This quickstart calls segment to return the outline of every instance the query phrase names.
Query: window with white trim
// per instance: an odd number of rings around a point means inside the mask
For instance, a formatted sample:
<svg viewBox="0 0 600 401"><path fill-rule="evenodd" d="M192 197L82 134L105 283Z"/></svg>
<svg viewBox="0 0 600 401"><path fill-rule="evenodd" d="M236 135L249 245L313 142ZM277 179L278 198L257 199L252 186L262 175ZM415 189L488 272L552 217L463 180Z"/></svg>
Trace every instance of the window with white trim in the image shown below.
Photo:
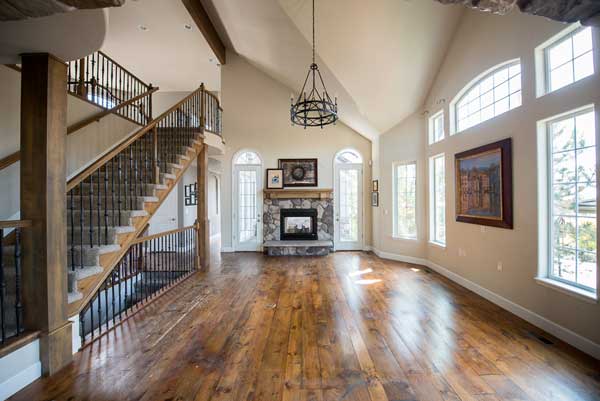
<svg viewBox="0 0 600 401"><path fill-rule="evenodd" d="M454 105L455 114L456 132L460 132L522 105L521 93L521 68L520 61L516 61L511 63L502 65L484 76L469 87Z"/></svg>
<svg viewBox="0 0 600 401"><path fill-rule="evenodd" d="M586 77L594 74L594 69L592 31L591 27L582 27L573 31L562 37L544 49L546 88L546 93L552 92L575 82Z"/></svg>
<svg viewBox="0 0 600 401"><path fill-rule="evenodd" d="M417 236L416 211L416 161L403 163L395 163L393 168L394 182L394 197L393 201L394 207L394 222L393 233L394 237L401 238L415 239Z"/></svg>
<svg viewBox="0 0 600 401"><path fill-rule="evenodd" d="M444 139L445 134L444 129L444 113L442 109L441 111L430 117L429 122L429 145L440 141Z"/></svg>
<svg viewBox="0 0 600 401"><path fill-rule="evenodd" d="M549 267L548 278L595 293L597 285L597 200L596 185L597 181L596 170L595 117L593 107L546 122L546 131L548 147L548 233Z"/></svg>
<svg viewBox="0 0 600 401"><path fill-rule="evenodd" d="M430 202L430 242L440 245L445 246L446 240L445 209L445 158L444 154L433 156L429 160L430 190L429 194Z"/></svg>

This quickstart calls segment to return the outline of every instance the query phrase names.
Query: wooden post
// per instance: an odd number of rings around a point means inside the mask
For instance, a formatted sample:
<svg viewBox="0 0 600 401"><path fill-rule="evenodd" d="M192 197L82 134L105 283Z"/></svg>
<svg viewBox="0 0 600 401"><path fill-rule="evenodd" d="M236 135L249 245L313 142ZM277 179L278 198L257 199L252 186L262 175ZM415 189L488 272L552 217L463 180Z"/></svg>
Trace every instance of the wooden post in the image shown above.
<svg viewBox="0 0 600 401"><path fill-rule="evenodd" d="M86 97L87 95L86 87L85 82L85 58L83 58L79 60L79 75L78 80L79 80L77 88L77 94L83 97Z"/></svg>
<svg viewBox="0 0 600 401"><path fill-rule="evenodd" d="M157 128L155 125L152 129L152 164L153 184L160 184L160 170L158 164L158 133Z"/></svg>
<svg viewBox="0 0 600 401"><path fill-rule="evenodd" d="M199 249L199 261L202 269L208 269L210 261L210 236L209 231L208 208L208 151L207 146L203 144L197 158L197 217L198 227Z"/></svg>
<svg viewBox="0 0 600 401"><path fill-rule="evenodd" d="M32 220L32 228L23 231L23 296L25 329L41 331L40 354L43 375L54 374L72 360L72 347L71 326L67 314L67 291L66 159L67 65L62 61L48 54L34 54L22 55L21 100L21 134L20 138L21 154L20 178L21 219Z"/></svg>

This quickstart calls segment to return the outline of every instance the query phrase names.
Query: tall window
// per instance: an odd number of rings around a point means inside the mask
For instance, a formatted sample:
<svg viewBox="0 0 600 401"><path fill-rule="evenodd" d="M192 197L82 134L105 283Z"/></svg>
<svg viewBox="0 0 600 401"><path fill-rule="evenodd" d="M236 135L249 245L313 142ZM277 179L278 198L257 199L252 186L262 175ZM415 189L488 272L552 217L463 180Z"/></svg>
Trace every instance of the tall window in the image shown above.
<svg viewBox="0 0 600 401"><path fill-rule="evenodd" d="M593 108L547 122L547 130L549 149L548 155L549 177L549 238L550 262L549 277L593 292L597 285L597 263L596 184L597 180L596 171L595 121Z"/></svg>
<svg viewBox="0 0 600 401"><path fill-rule="evenodd" d="M594 74L594 69L592 35L592 29L588 27L586 28L580 28L559 39L545 49L546 77L546 91L550 92L571 84L581 79Z"/></svg>
<svg viewBox="0 0 600 401"><path fill-rule="evenodd" d="M411 162L407 163L399 163L394 165L394 228L393 233L395 237L413 239L417 237L416 214L416 162Z"/></svg>
<svg viewBox="0 0 600 401"><path fill-rule="evenodd" d="M441 111L432 116L429 120L429 145L443 140L445 135L444 130L444 113L442 109Z"/></svg>
<svg viewBox="0 0 600 401"><path fill-rule="evenodd" d="M445 246L446 241L445 222L445 160L444 153L430 158L430 169L429 167L430 180L430 241L437 244Z"/></svg>
<svg viewBox="0 0 600 401"><path fill-rule="evenodd" d="M521 66L519 61L503 65L487 74L466 90L466 91L455 104L456 132L460 132L506 112L517 107L521 106Z"/></svg>

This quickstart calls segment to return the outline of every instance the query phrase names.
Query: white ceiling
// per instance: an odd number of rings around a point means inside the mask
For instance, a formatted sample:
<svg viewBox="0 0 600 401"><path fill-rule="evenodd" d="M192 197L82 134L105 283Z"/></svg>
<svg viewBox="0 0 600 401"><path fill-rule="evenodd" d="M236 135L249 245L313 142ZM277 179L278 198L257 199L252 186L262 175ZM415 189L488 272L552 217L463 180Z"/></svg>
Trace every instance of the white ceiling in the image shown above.
<svg viewBox="0 0 600 401"><path fill-rule="evenodd" d="M317 0L317 12L317 43L318 63L329 91L339 97L341 120L361 134L369 138L385 132L421 107L438 70L463 11L460 6L444 6L432 0ZM311 0L203 0L213 19L218 18L217 28L226 32L220 32L237 52L263 71L287 86L294 92L299 90L310 63L311 51Z"/></svg>
<svg viewBox="0 0 600 401"><path fill-rule="evenodd" d="M180 0L129 0L123 7L110 8L108 34L102 49L109 55L144 81L159 87L161 91L190 91L199 87L203 81L207 88L214 91L220 91L220 73L216 58L196 25ZM189 31L184 27L187 23L193 28ZM147 27L146 31L139 29L140 24Z"/></svg>

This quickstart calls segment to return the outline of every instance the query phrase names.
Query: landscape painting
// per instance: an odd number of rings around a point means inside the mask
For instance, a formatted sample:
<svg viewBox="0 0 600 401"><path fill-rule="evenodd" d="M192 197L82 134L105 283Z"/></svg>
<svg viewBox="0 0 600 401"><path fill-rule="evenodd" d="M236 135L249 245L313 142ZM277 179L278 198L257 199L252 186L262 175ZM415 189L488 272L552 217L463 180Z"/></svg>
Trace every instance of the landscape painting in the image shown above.
<svg viewBox="0 0 600 401"><path fill-rule="evenodd" d="M512 193L511 142L510 138L505 140L490 144L455 155L456 173L456 220L462 222L499 227L506 228L512 228Z"/></svg>

